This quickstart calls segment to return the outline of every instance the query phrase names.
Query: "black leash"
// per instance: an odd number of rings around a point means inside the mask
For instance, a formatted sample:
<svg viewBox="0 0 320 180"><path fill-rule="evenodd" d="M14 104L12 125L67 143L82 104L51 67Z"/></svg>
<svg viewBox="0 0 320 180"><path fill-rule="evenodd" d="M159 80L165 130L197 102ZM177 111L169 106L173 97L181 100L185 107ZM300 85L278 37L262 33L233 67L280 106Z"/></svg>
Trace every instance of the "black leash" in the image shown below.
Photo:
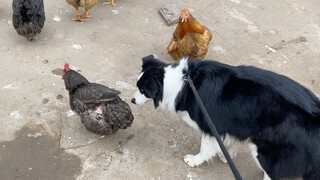
<svg viewBox="0 0 320 180"><path fill-rule="evenodd" d="M208 124L211 131L218 142L219 145L227 161L229 166L233 173L236 179L237 180L242 180L242 178L239 173L232 160L222 141L220 136L217 131L217 130L210 117L207 111L204 106L202 101L193 83L193 82L187 74L187 81L193 92L195 96L197 102Z"/></svg>

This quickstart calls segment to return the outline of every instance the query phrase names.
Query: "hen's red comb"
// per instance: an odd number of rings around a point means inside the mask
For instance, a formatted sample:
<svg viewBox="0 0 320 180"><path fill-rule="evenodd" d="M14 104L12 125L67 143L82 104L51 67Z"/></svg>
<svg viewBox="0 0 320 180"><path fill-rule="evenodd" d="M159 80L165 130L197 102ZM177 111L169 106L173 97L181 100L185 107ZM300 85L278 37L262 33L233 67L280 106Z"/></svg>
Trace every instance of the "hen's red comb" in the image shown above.
<svg viewBox="0 0 320 180"><path fill-rule="evenodd" d="M67 70L69 69L69 64L67 62L64 66L64 69Z"/></svg>
<svg viewBox="0 0 320 180"><path fill-rule="evenodd" d="M181 13L185 13L189 11L185 8L181 11Z"/></svg>

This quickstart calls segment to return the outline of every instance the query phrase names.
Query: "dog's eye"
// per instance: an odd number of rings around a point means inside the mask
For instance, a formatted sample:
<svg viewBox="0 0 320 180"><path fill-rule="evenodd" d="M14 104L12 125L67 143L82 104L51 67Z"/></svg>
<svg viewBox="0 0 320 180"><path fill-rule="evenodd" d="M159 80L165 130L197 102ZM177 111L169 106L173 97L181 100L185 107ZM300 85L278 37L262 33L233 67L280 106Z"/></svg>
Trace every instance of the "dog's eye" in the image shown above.
<svg viewBox="0 0 320 180"><path fill-rule="evenodd" d="M144 93L144 89L139 89L142 94Z"/></svg>

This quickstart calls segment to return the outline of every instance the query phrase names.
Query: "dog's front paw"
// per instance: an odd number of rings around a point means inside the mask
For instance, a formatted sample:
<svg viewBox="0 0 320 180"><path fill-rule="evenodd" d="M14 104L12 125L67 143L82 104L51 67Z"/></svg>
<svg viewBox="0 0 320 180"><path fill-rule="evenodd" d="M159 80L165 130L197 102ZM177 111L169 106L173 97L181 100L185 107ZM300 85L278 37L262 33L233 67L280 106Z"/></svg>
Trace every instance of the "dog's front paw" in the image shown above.
<svg viewBox="0 0 320 180"><path fill-rule="evenodd" d="M186 164L187 163L189 166L194 167L201 165L203 162L203 161L200 155L199 154L195 155L187 154L189 155L184 156L184 160Z"/></svg>

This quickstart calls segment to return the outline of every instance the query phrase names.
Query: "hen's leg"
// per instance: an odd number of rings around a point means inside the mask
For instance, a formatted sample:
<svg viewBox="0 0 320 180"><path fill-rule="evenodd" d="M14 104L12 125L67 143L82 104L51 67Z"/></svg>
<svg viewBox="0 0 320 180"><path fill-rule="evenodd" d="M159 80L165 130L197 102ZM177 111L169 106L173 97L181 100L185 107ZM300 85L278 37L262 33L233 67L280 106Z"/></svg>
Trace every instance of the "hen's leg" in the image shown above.
<svg viewBox="0 0 320 180"><path fill-rule="evenodd" d="M83 18L92 18L92 16L88 15L88 10L89 9L85 8L85 12L83 16Z"/></svg>
<svg viewBox="0 0 320 180"><path fill-rule="evenodd" d="M84 20L80 18L79 12L78 8L80 7L75 7L76 15L76 17L71 20L76 21L82 21L80 22L84 21Z"/></svg>
<svg viewBox="0 0 320 180"><path fill-rule="evenodd" d="M106 5L111 4L114 8L115 4L114 6L114 0L108 0L103 4Z"/></svg>
<svg viewBox="0 0 320 180"><path fill-rule="evenodd" d="M264 176L263 180L271 180L271 179L266 172L262 167L258 159L258 152L257 147L254 143L250 143L248 144L251 151L251 155L252 155L254 160L260 169L264 172Z"/></svg>

